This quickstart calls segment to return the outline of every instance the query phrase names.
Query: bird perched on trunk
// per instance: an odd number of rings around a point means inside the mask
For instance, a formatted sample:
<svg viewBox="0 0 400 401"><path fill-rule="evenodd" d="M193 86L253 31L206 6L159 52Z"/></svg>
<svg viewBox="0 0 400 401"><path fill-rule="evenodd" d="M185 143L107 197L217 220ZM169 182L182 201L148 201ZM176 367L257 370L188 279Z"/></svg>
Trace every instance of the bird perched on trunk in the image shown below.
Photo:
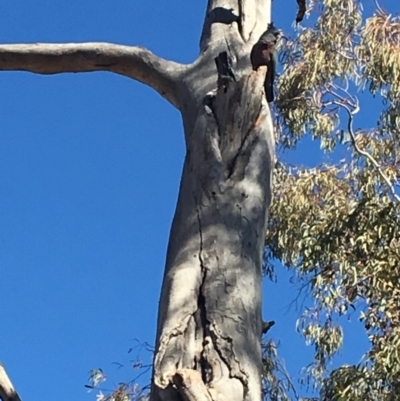
<svg viewBox="0 0 400 401"><path fill-rule="evenodd" d="M274 99L273 85L276 71L277 59L276 46L280 33L280 31L271 23L270 23L267 30L263 33L257 43L253 46L250 57L253 69L256 70L261 66L267 66L268 68L264 85L266 97L268 102L272 102Z"/></svg>

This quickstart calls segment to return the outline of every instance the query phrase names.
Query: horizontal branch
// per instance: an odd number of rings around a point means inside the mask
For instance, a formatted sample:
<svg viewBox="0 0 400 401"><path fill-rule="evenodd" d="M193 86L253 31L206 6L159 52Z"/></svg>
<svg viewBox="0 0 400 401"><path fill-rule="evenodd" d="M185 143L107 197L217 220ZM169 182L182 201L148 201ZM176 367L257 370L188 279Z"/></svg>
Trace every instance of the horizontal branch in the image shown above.
<svg viewBox="0 0 400 401"><path fill-rule="evenodd" d="M156 56L148 50L142 47L118 45L109 43L79 43L57 44L14 44L0 45L0 71L27 71L40 74L73 73L99 71L109 71L129 77L141 82L153 88L171 103L178 108L178 92L176 88L180 76L186 67L181 64L166 60Z"/></svg>

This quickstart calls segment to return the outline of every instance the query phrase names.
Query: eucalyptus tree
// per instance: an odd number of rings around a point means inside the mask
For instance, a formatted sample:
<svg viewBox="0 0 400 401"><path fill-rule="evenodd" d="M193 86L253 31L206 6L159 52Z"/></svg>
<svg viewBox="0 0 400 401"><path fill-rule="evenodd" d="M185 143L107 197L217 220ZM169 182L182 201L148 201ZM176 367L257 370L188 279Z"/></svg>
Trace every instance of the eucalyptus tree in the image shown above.
<svg viewBox="0 0 400 401"><path fill-rule="evenodd" d="M310 0L305 10L303 1L299 0L299 20L306 11L315 17L298 28L295 39L286 35L281 42L282 72L278 80L275 107L278 116L273 119L263 91L266 67L251 71L250 52L271 19L269 0L209 0L200 43L200 55L193 64L183 65L159 58L143 48L97 43L53 45L0 45L0 69L29 71L44 74L67 72L108 71L128 76L152 87L181 112L185 131L186 152L177 207L172 225L160 302L151 396L152 400L174 401L182 398L189 401L260 400L263 394L268 401L303 400L276 356L273 345L266 343L261 350L261 266L266 231L265 271L271 272L277 259L293 272L315 302L298 320L298 330L315 349L314 359L306 371L305 381L314 385L314 400L398 401L400 374L400 294L398 289L400 273L400 181L400 19L388 13L377 3L372 14L363 14L362 0ZM339 318L351 313L361 320L371 345L358 364L333 367L330 363L341 347L344 335ZM266 219L271 198L271 173L274 162L275 130L279 149L295 148L306 135L320 142L322 150L329 155L323 164L308 168L286 164L279 151L273 179L274 193L268 225ZM380 110L376 127L363 127L362 108L368 93L374 96L374 108ZM111 396L125 401L129 395L122 388ZM215 59L227 69L218 75Z"/></svg>
<svg viewBox="0 0 400 401"><path fill-rule="evenodd" d="M279 79L276 103L278 112L277 125L280 148L293 150L307 135L318 142L325 155L321 164L307 167L290 165L279 154L274 176L274 199L271 206L266 245L266 266L269 271L277 259L291 270L309 296L313 305L304 310L297 323L298 330L315 350L314 360L305 370L304 382L313 384L319 400L393 401L399 399L400 379L400 291L400 130L400 19L398 13L389 13L376 0L373 8L368 2L359 0L310 0L307 9L315 23L305 23L294 39L287 38L282 53L284 70ZM341 349L345 335L341 322L343 315L360 321L370 345L357 363L338 366L331 363ZM368 126L367 112L376 114L377 126ZM297 395L286 396L282 391L279 399L294 399ZM386 2L387 6L397 11L394 3Z"/></svg>
<svg viewBox="0 0 400 401"><path fill-rule="evenodd" d="M104 43L32 44L0 45L0 70L27 71L40 74L53 74L71 72L107 71L126 76L150 86L181 112L184 127L186 151L177 206L171 229L158 315L157 340L154 362L152 400L199 400L259 401L261 397L261 275L267 213L271 197L271 176L274 159L274 137L271 113L263 90L266 66L253 72L250 61L250 51L270 22L271 0L209 0L200 41L199 57L191 65L184 65L158 57L145 48ZM218 77L216 65L219 56L232 78L227 81L222 69Z"/></svg>

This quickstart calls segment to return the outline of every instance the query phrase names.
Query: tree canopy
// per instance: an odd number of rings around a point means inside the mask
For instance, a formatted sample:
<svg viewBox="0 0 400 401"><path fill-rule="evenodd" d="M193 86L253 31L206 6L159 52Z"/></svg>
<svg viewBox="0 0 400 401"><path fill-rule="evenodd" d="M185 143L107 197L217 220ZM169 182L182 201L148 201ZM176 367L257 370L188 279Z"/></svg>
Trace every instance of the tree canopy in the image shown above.
<svg viewBox="0 0 400 401"><path fill-rule="evenodd" d="M280 147L275 173L274 195L266 240L266 268L270 273L278 261L291 270L312 299L313 306L302 311L297 327L307 343L314 346L314 360L305 370L304 382L312 384L322 400L397 400L400 387L400 324L400 291L400 234L400 130L400 17L387 12L377 3L371 16L363 12L363 2L355 0L313 0L308 5L309 19L294 38L288 38L280 44L283 70L278 83L276 108L277 112L277 140ZM370 348L356 365L335 367L330 363L341 347L344 335L340 318L349 314L360 319L370 342ZM307 136L318 142L325 155L324 162L316 166L294 166L284 161L285 150L294 148ZM363 103L372 98L377 111L377 126L364 126L363 121ZM283 393L271 398L278 400L293 399Z"/></svg>

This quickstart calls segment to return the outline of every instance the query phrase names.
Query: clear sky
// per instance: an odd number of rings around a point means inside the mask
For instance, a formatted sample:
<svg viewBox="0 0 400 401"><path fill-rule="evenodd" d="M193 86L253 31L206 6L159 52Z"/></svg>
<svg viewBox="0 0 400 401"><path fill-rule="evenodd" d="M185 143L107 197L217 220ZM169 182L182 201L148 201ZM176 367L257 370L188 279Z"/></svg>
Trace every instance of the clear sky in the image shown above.
<svg viewBox="0 0 400 401"><path fill-rule="evenodd" d="M182 126L179 113L151 89L126 78L108 73L72 74L45 76L19 72L0 72L0 356L23 400L60 401L96 399L84 387L90 369L102 367L115 382L135 377L129 362L136 352L127 353L137 339L153 344L158 300L170 225L174 211L184 152ZM0 3L0 43L107 41L124 44L145 46L158 55L185 63L193 62L197 54L206 0L153 0L149 2L141 0L15 0ZM296 310L286 308L297 294L297 288L289 283L289 275L279 269L278 284L264 283L264 317L277 323L269 334L281 343L282 353L292 374L309 362L312 352L295 331ZM354 315L348 323L342 361L349 363L358 361L367 343ZM274 0L274 23L289 32L297 10L295 0ZM315 163L319 156L318 146L301 146L292 160ZM113 362L124 363L125 369L118 368ZM142 353L148 363L150 354Z"/></svg>

